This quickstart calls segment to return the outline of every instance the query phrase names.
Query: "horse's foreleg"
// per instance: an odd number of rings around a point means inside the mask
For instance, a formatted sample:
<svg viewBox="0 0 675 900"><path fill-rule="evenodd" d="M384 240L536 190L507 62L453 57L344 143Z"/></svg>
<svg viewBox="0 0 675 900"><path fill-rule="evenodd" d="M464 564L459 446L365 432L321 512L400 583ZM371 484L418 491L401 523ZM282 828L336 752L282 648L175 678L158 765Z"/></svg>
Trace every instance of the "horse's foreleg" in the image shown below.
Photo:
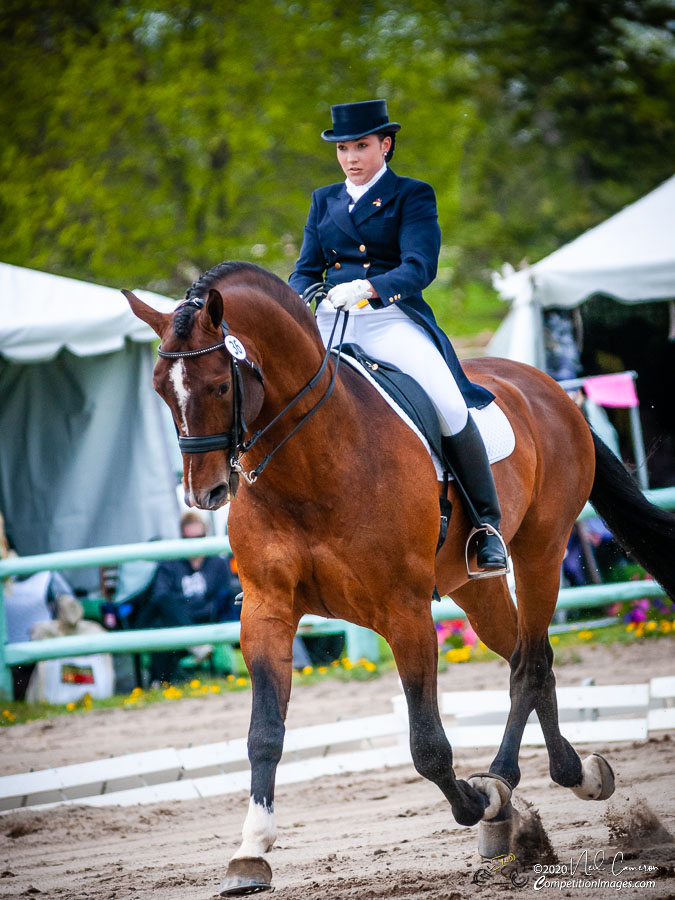
<svg viewBox="0 0 675 900"><path fill-rule="evenodd" d="M291 688L292 666L292 643L297 623L276 617L268 617L259 609L255 611L255 624L250 610L242 616L241 647L251 678L253 695L251 719L248 738L248 751L251 768L251 791L249 807L242 831L242 842L230 861L226 877L221 887L221 895L248 893L270 888L272 872L263 855L270 850L276 838L274 818L274 792L276 769L282 754L285 727L284 723Z"/></svg>
<svg viewBox="0 0 675 900"><path fill-rule="evenodd" d="M481 820L490 802L485 794L475 789L467 782L456 778L453 768L452 750L442 725L437 700L437 674L438 654L436 633L430 616L415 609L415 615L392 623L391 633L385 634L394 654L407 702L410 727L410 748L415 767L420 774L437 785L450 803L455 820L460 824L470 826Z"/></svg>

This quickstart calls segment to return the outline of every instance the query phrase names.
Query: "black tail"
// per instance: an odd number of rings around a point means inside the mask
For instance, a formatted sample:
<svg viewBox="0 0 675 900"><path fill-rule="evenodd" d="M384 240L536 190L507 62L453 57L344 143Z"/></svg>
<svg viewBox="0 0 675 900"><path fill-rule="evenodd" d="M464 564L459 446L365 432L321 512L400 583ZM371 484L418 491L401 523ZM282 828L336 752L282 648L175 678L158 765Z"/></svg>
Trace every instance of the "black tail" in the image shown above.
<svg viewBox="0 0 675 900"><path fill-rule="evenodd" d="M622 464L597 435L593 433L596 462L595 476L590 501L624 549L642 565L664 588L670 597L675 601L675 515L659 508L648 502Z"/></svg>

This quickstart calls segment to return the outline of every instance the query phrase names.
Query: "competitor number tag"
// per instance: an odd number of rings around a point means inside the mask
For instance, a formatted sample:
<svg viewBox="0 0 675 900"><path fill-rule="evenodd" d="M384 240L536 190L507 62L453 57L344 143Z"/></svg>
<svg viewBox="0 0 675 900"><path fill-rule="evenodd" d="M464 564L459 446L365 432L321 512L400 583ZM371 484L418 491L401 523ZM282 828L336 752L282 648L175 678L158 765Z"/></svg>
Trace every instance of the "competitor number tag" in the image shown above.
<svg viewBox="0 0 675 900"><path fill-rule="evenodd" d="M226 335L224 342L226 348L234 359L242 360L246 359L247 354L245 349L241 342L237 338L232 335Z"/></svg>

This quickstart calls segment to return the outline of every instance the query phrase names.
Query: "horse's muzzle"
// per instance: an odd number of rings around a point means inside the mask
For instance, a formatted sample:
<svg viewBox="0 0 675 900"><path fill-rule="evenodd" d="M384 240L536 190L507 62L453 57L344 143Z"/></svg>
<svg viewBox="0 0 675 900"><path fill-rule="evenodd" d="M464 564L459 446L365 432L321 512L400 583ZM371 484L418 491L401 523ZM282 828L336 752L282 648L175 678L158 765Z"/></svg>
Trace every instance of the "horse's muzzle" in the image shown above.
<svg viewBox="0 0 675 900"><path fill-rule="evenodd" d="M205 510L215 510L226 504L234 494L231 490L230 484L226 482L221 482L210 489L202 491L196 494L195 498L195 502L198 507Z"/></svg>

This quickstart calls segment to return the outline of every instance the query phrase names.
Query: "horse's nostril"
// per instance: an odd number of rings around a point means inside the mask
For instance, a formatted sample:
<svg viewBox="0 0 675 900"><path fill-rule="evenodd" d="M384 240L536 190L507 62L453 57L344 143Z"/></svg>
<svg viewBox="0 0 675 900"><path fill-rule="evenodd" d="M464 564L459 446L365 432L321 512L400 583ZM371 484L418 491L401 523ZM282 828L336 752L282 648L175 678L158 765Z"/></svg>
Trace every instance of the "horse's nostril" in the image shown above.
<svg viewBox="0 0 675 900"><path fill-rule="evenodd" d="M229 490L228 486L226 483L222 483L208 493L208 508L215 509L227 501Z"/></svg>

